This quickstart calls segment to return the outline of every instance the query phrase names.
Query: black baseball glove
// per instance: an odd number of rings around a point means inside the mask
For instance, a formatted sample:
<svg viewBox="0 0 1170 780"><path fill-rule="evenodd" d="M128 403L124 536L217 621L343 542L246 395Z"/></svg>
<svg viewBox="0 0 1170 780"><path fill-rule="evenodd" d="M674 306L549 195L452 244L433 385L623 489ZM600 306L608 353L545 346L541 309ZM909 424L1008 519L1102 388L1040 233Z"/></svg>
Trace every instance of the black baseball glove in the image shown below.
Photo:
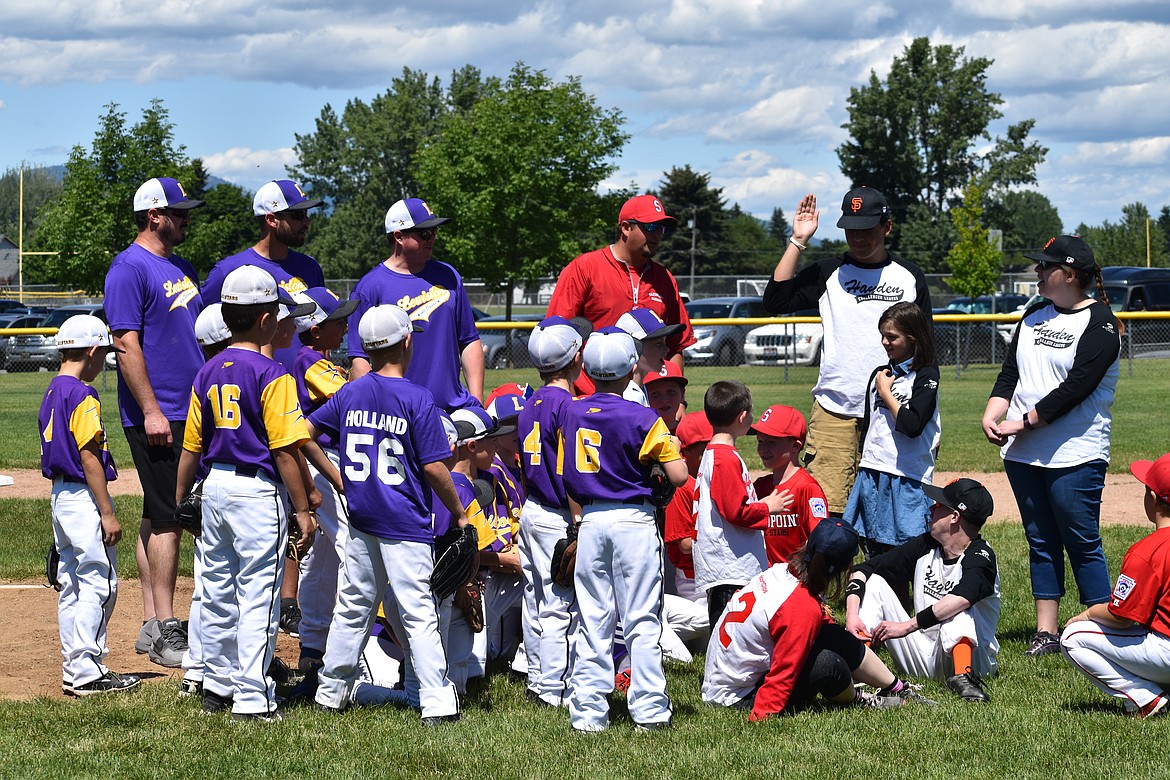
<svg viewBox="0 0 1170 780"><path fill-rule="evenodd" d="M555 543L551 560L551 577L555 584L568 588L574 588L575 563L578 540L578 527L573 523L567 530L565 537Z"/></svg>
<svg viewBox="0 0 1170 780"><path fill-rule="evenodd" d="M46 572L47 584L46 586L58 592L62 591L63 587L58 580L58 573L60 561L60 557L58 549L55 542L51 542L49 546L46 558Z"/></svg>
<svg viewBox="0 0 1170 780"><path fill-rule="evenodd" d="M651 489L651 499L655 506L663 508L670 504L677 488L668 478L661 462L654 462L651 467L649 480Z"/></svg>
<svg viewBox="0 0 1170 780"><path fill-rule="evenodd" d="M435 550L436 558L430 580L432 590L441 601L454 594L457 588L469 582L478 567L478 556L479 550L478 535L474 526L469 524L461 528L453 528L437 540Z"/></svg>
<svg viewBox="0 0 1170 780"><path fill-rule="evenodd" d="M203 483L201 479L176 507L174 515L174 519L181 528L188 531L195 537L200 537L202 528L202 507L201 507Z"/></svg>

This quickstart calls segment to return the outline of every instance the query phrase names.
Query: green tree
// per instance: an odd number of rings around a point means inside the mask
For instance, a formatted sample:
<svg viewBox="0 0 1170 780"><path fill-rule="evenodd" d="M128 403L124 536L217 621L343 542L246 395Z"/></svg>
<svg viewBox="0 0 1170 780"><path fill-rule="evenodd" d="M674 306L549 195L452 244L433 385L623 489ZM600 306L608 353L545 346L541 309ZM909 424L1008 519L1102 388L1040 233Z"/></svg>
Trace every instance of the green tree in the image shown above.
<svg viewBox="0 0 1170 780"><path fill-rule="evenodd" d="M1169 255L1170 253L1170 206L1163 205L1158 220L1158 224L1161 229L1163 234L1166 238L1166 248Z"/></svg>
<svg viewBox="0 0 1170 780"><path fill-rule="evenodd" d="M624 120L618 110L601 108L575 77L559 83L522 63L517 63L501 86L484 89L467 111L449 112L438 131L418 153L413 167L429 204L440 214L454 218L451 227L441 231L443 253L465 276L482 278L491 290L509 290L518 284L558 271L574 256L594 245L616 219L609 202L597 196L596 188L616 167L612 161L629 137L620 129ZM511 294L507 298L510 315Z"/></svg>
<svg viewBox="0 0 1170 780"><path fill-rule="evenodd" d="M781 207L777 207L773 210L769 225L768 232L774 238L782 244L787 241L791 233L791 228Z"/></svg>
<svg viewBox="0 0 1170 780"><path fill-rule="evenodd" d="M1148 208L1139 201L1122 207L1122 220L1117 225L1106 220L1099 226L1091 227L1083 224L1078 227L1078 233L1093 249L1098 264L1102 266L1144 266L1165 267L1170 266L1170 255L1167 251L1167 238L1159 223L1152 220ZM1147 254L1147 228L1149 250Z"/></svg>
<svg viewBox="0 0 1170 780"><path fill-rule="evenodd" d="M775 211L773 215L773 222L767 223L752 215L742 211L738 204L734 204L728 213L728 217L725 223L725 242L722 252L728 256L732 266L732 273L739 275L760 275L771 274L783 250L787 235L779 239L772 234L770 229L774 223Z"/></svg>
<svg viewBox="0 0 1170 780"><path fill-rule="evenodd" d="M1031 263L1023 257L1023 252L1040 250L1050 238L1062 234L1063 226L1057 210L1043 194L1030 190L1016 191L1005 192L999 199L988 203L984 215L984 222L990 227L998 228L1003 231L1003 246L1009 265L1022 265Z"/></svg>
<svg viewBox="0 0 1170 780"><path fill-rule="evenodd" d="M24 167L23 183L24 213L24 240L26 247L34 244L36 231L41 221L41 210L58 196L62 189L60 177L53 171L43 166ZM21 173L19 169L9 169L0 178L0 235L5 235L16 244L19 240Z"/></svg>
<svg viewBox="0 0 1170 780"><path fill-rule="evenodd" d="M193 213L193 218L186 241L176 251L194 265L200 277L205 279L211 268L223 258L254 244L259 237L259 229L252 211L252 194L237 185L224 182L205 191L201 196L206 205Z"/></svg>
<svg viewBox="0 0 1170 780"><path fill-rule="evenodd" d="M987 127L1002 116L1000 94L988 91L985 78L992 59L964 57L964 47L932 46L928 38L919 37L896 58L884 83L872 70L868 85L851 89L848 104L849 121L843 125L851 137L837 149L842 171L851 182L876 187L889 198L897 231L913 205L923 205L939 217L959 198L966 184L974 179L985 193L993 194L1012 185L1034 183L1036 167L1043 161L1048 149L1027 140L1033 121L1026 120L1010 126L1005 137L995 139L991 150L982 155L977 147L992 139Z"/></svg>
<svg viewBox="0 0 1170 780"><path fill-rule="evenodd" d="M946 214L936 212L922 204L914 204L907 210L904 223L901 225L897 250L900 255L918 265L925 273L940 273L946 270L948 253L958 237L951 218Z"/></svg>
<svg viewBox="0 0 1170 780"><path fill-rule="evenodd" d="M725 250L725 232L728 216L721 188L710 187L710 174L694 171L689 164L681 168L676 166L664 173L658 193L666 212L679 219L679 225L660 244L657 259L669 268L678 277L689 276L693 248L695 273L699 275L727 273L730 259Z"/></svg>
<svg viewBox="0 0 1170 780"><path fill-rule="evenodd" d="M988 229L982 224L983 203L983 190L973 181L964 191L962 205L951 208L950 215L958 239L947 255L952 274L946 281L954 291L960 295L973 297L994 293L995 283L1001 274L1002 254L989 243Z"/></svg>

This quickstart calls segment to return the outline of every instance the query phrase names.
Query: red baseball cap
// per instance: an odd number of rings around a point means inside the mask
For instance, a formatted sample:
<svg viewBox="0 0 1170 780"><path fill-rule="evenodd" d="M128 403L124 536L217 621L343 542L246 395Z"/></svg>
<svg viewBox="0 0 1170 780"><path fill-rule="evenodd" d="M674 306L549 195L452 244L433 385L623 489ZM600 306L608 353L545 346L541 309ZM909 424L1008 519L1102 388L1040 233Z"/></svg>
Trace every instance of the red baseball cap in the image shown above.
<svg viewBox="0 0 1170 780"><path fill-rule="evenodd" d="M780 438L792 437L804 442L807 434L807 427L803 415L793 407L778 404L767 408L749 431L749 435L763 434Z"/></svg>
<svg viewBox="0 0 1170 780"><path fill-rule="evenodd" d="M625 202L619 213L619 222L633 221L645 223L666 222L677 226L677 218L667 215L661 202L656 195L646 194L631 198Z"/></svg>
<svg viewBox="0 0 1170 780"><path fill-rule="evenodd" d="M705 412L693 412L684 416L677 426L675 434L683 448L702 442L709 442L713 436L713 430L708 420Z"/></svg>
<svg viewBox="0 0 1170 780"><path fill-rule="evenodd" d="M681 368L675 363L669 360L665 360L662 368L658 372L647 375L643 380L643 384L647 386L654 382L666 379L676 380L685 388L689 380L684 376Z"/></svg>
<svg viewBox="0 0 1170 780"><path fill-rule="evenodd" d="M1141 460L1131 463L1130 468L1131 473L1141 482L1156 494L1162 501L1170 503L1170 454L1166 454L1154 461Z"/></svg>

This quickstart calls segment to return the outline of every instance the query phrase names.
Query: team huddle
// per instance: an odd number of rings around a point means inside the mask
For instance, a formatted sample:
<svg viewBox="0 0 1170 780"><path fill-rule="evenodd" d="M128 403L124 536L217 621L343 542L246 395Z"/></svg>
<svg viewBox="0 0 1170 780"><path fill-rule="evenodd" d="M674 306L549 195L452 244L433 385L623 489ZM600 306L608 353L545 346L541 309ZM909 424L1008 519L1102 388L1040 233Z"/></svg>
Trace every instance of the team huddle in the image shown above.
<svg viewBox="0 0 1170 780"><path fill-rule="evenodd" d="M80 314L60 327L61 370L48 386L39 417L43 475L51 481L64 693L79 696L133 689L141 680L106 668L106 630L117 595L116 546L122 535L106 485L116 477L92 383L110 349L119 352L119 405L146 497L138 548L148 609L137 648L157 663L184 669L180 695L200 695L204 712L269 722L297 703L331 713L373 704L413 708L427 726L459 720L470 682L502 666L526 681L526 699L535 707L567 709L574 730L593 733L610 727L609 694L624 691L637 732L672 727L664 658L688 664L705 647L702 699L762 719L819 705L866 708L931 706L914 679L937 678L964 701L989 702L986 679L998 673L1000 585L995 553L979 532L994 510L991 493L974 479L931 484L942 430L929 294L920 269L884 250L890 211L881 194L863 186L844 196L841 221L851 251L795 271L820 216L813 195L800 202L790 242L763 297L769 312L819 306L826 333L811 417L782 404L756 412L749 387L726 379L704 389L701 411L689 411L680 350L694 340L672 276L651 259L670 218L654 196L637 196L623 206L614 245L576 259L527 346L540 386L504 386L484 397L482 351L460 275L429 255L441 218L413 197L393 204L384 220L392 255L363 278L347 302L328 290L314 260L289 249L303 242L314 202L286 179L261 187L253 206L263 236L255 248L223 260L200 289L193 270L173 253L196 202L173 179L152 179L134 199L140 239L114 261L107 285L108 320ZM1102 595L1090 512L1069 520L1068 481L1103 476L1119 347L1117 320L1083 290L1100 276L1087 244L1063 235L1033 255L1045 300L1025 313L983 419L984 434L1001 448L1026 521L1038 625L1029 656L1060 651L1098 687L1140 718L1167 712L1170 661L1170 457L1133 464L1155 532L1127 553L1115 587ZM195 534L195 591L186 625L172 614L174 562L164 553L181 528ZM1072 561L1085 610L1057 631L1065 550ZM300 639L295 672L274 656L280 629ZM752 437L767 474L753 480L738 446ZM349 372L332 360L348 331ZM874 652L884 645L893 669Z"/></svg>

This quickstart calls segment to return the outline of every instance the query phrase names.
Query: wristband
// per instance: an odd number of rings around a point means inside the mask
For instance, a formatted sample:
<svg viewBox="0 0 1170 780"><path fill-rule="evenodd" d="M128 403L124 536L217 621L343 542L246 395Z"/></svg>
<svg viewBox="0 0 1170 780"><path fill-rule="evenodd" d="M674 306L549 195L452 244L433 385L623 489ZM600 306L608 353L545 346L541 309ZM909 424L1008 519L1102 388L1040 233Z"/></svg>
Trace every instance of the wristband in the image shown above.
<svg viewBox="0 0 1170 780"><path fill-rule="evenodd" d="M807 249L807 245L801 243L794 238L795 237L790 237L788 242L802 252Z"/></svg>
<svg viewBox="0 0 1170 780"><path fill-rule="evenodd" d="M1023 427L1030 431L1035 430L1035 426L1031 422L1028 414L1025 414L1023 418Z"/></svg>
<svg viewBox="0 0 1170 780"><path fill-rule="evenodd" d="M918 612L915 617L916 622L919 630L924 630L936 625L940 622L934 613L932 606Z"/></svg>
<svg viewBox="0 0 1170 780"><path fill-rule="evenodd" d="M863 601L866 588L866 581L857 579L850 579L847 584L844 592L847 599L850 595L855 595Z"/></svg>

